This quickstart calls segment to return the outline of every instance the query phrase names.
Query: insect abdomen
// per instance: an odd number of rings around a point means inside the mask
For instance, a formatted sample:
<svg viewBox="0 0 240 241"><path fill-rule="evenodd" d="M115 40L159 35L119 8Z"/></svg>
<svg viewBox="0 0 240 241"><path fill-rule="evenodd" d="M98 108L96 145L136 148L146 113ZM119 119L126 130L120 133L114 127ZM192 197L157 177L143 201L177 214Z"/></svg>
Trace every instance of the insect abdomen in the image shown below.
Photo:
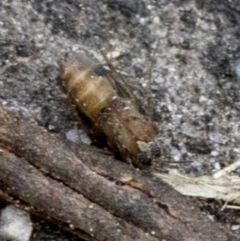
<svg viewBox="0 0 240 241"><path fill-rule="evenodd" d="M63 84L69 94L75 103L82 112L93 121L96 121L96 119L99 115L101 110L107 105L116 94L114 90L108 81L103 77L94 75L90 69L84 69L80 70L75 64L65 64L62 69L62 74Z"/></svg>

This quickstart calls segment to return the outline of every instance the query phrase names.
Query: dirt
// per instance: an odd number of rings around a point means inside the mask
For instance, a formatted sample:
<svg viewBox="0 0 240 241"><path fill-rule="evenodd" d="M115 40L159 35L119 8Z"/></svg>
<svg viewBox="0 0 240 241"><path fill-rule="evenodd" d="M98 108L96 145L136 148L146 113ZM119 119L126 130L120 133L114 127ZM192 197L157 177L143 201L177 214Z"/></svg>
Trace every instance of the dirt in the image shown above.
<svg viewBox="0 0 240 241"><path fill-rule="evenodd" d="M68 131L79 127L70 110L59 76L59 62L66 54L86 52L95 59L103 60L100 49L106 54L117 53L122 55L121 59L112 61L117 70L125 74L143 108L148 109L147 100L151 98L151 107L149 112L159 127L158 139L162 147L163 159L184 162L178 165L180 171L198 176L212 173L238 160L240 153L240 121L240 51L239 40L240 8L237 1L172 0L119 1L73 0L64 1L50 0L46 1L2 0L0 6L0 103L35 119L49 131L65 136ZM210 201L203 209L209 211L216 221L223 222L230 231L240 235L240 229L232 231L239 223L239 211L219 211L222 203ZM54 240L64 240L61 231ZM38 240L37 235L33 235L32 240ZM240 169L235 173L240 175Z"/></svg>

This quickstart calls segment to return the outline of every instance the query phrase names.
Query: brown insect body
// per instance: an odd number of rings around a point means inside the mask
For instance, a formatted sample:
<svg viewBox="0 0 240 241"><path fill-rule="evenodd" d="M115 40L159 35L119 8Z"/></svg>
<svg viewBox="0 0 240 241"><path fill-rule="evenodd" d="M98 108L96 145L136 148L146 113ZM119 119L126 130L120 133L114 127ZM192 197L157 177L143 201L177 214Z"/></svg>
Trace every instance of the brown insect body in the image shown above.
<svg viewBox="0 0 240 241"><path fill-rule="evenodd" d="M129 99L119 97L106 76L99 76L94 71L96 65L88 66L88 67L74 60L63 63L61 69L61 76L63 81L63 85L74 104L79 108L80 112L86 116L90 121L92 126L98 135L100 134L105 137L110 148L121 157L124 161L133 163L133 165L142 169L147 167L151 164L151 160L155 157L160 155L158 147L154 140L156 133L156 129L152 122L145 119L143 115L141 115L131 100ZM156 152L152 152L152 148Z"/></svg>

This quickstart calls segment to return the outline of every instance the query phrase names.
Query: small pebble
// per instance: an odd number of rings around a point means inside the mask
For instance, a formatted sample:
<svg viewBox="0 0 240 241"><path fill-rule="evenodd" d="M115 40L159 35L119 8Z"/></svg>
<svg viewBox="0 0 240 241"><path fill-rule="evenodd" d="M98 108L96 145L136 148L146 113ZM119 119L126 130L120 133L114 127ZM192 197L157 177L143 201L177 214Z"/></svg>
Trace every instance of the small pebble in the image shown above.
<svg viewBox="0 0 240 241"><path fill-rule="evenodd" d="M216 151L212 151L211 154L211 156L218 156L220 154Z"/></svg>
<svg viewBox="0 0 240 241"><path fill-rule="evenodd" d="M240 76L240 60L238 60L233 64L232 64L231 68L232 66L232 70L239 78Z"/></svg>
<svg viewBox="0 0 240 241"><path fill-rule="evenodd" d="M75 143L79 142L79 134L77 129L72 129L68 131L67 131L65 135L67 140L71 141Z"/></svg>
<svg viewBox="0 0 240 241"><path fill-rule="evenodd" d="M240 225L232 225L231 228L232 231L235 231L239 229L240 227Z"/></svg>
<svg viewBox="0 0 240 241"><path fill-rule="evenodd" d="M216 170L220 170L221 168L221 164L220 166L219 162L215 162L217 163L214 163L214 169Z"/></svg>
<svg viewBox="0 0 240 241"><path fill-rule="evenodd" d="M224 141L223 135L217 132L210 132L208 135L211 141L213 141L213 142L222 144Z"/></svg>
<svg viewBox="0 0 240 241"><path fill-rule="evenodd" d="M80 137L81 141L85 144L90 145L92 144L92 141L89 137L83 130L79 130Z"/></svg>
<svg viewBox="0 0 240 241"><path fill-rule="evenodd" d="M74 142L74 143L78 143L80 142L84 143L88 145L91 145L92 143L91 139L88 136L83 130L73 129L72 129L68 131L65 135L68 140Z"/></svg>
<svg viewBox="0 0 240 241"><path fill-rule="evenodd" d="M0 240L19 241L29 241L32 231L32 224L31 220L30 215L29 213L25 211L15 207L14 205L8 205L7 207L2 210L0 218Z"/></svg>

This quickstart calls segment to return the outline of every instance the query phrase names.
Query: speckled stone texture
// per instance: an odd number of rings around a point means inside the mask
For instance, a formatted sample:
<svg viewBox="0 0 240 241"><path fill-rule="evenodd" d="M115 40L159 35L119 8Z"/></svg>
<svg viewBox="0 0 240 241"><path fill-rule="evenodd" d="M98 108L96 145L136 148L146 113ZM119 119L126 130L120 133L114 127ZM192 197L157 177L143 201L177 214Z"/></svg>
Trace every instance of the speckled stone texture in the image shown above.
<svg viewBox="0 0 240 241"><path fill-rule="evenodd" d="M75 129L77 124L70 111L65 94L61 86L58 63L68 53L84 51L100 61L103 59L100 49L107 54L116 52L123 55L122 59L111 62L121 73L128 75L127 79L144 109L148 109L147 100L151 96L152 115L159 128L159 141L162 145L164 159L184 162L177 167L183 172L198 175L209 174L237 160L240 153L240 78L237 66L240 56L239 40L240 10L238 1L166 0L145 0L140 3L119 1L76 0L60 1L56 0L46 1L1 0L0 8L0 103L35 119L49 131L59 133L63 136L70 130ZM216 218L226 223L227 229L240 221L233 211L220 214L211 209ZM56 240L62 240L60 232L57 236ZM41 240L33 237L32 240Z"/></svg>

